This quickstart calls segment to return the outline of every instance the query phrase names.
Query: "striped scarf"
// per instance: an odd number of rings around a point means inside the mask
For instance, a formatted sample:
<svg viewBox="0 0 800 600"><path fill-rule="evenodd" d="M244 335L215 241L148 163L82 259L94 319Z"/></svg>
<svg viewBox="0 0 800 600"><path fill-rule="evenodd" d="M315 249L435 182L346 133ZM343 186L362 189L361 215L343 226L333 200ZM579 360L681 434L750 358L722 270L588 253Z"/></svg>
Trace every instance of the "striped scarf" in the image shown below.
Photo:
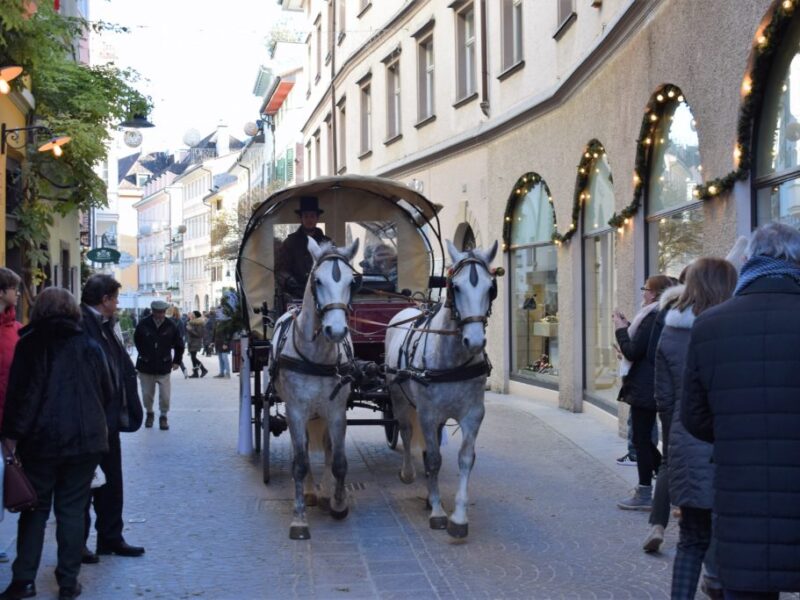
<svg viewBox="0 0 800 600"><path fill-rule="evenodd" d="M748 286L756 280L763 277L789 277L800 285L800 267L790 262L785 260L767 256L754 256L747 261L742 267L734 295L738 295Z"/></svg>

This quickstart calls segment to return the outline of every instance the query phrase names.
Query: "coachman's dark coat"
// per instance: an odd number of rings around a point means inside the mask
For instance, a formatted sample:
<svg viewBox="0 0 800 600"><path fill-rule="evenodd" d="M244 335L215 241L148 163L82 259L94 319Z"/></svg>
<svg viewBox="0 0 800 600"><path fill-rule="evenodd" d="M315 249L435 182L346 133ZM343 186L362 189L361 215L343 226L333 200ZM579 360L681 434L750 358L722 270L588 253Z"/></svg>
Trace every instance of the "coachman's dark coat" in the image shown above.
<svg viewBox="0 0 800 600"><path fill-rule="evenodd" d="M296 231L289 235L283 243L278 254L276 264L276 273L280 290L292 298L302 298L309 275L313 266L313 260L308 250L308 236L301 226ZM311 235L318 244L331 241L325 235L320 228L315 228Z"/></svg>
<svg viewBox="0 0 800 600"><path fill-rule="evenodd" d="M791 279L763 277L747 286L734 298L701 314L696 320L692 329L687 361L681 420L691 434L714 444L713 457L715 469L713 512L720 578L725 589L768 592L800 590L800 285Z"/></svg>
<svg viewBox="0 0 800 600"><path fill-rule="evenodd" d="M107 400L113 393L113 384L102 348L83 331L78 323L64 318L49 318L22 328L11 367L5 411L0 435L18 441L17 449L24 463L25 458L43 460L83 456L108 452L108 431L104 412Z"/></svg>

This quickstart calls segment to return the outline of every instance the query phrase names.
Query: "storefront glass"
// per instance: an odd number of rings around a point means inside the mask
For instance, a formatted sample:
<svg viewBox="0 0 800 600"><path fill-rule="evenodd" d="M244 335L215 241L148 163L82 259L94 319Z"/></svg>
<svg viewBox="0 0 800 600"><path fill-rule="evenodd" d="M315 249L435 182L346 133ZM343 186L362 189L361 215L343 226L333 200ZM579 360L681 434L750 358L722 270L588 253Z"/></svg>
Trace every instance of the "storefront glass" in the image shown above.
<svg viewBox="0 0 800 600"><path fill-rule="evenodd" d="M653 147L650 163L649 186L647 195L649 255L649 274L662 273L677 277L686 265L702 255L703 214L701 205L693 194L694 187L702 182L702 169L695 121L688 105L683 101L674 100L665 108L652 140Z"/></svg>
<svg viewBox="0 0 800 600"><path fill-rule="evenodd" d="M777 221L800 227L800 48L800 21L791 25L782 48L776 55L772 67L772 72L765 96L757 149L756 214L758 224Z"/></svg>
<svg viewBox="0 0 800 600"><path fill-rule="evenodd" d="M557 251L551 240L554 229L554 212L543 184L536 184L516 205L513 212L511 259L511 349L512 355L511 374L550 385L557 385L559 357L558 330Z"/></svg>
<svg viewBox="0 0 800 600"><path fill-rule="evenodd" d="M588 195L584 203L583 221L584 237L584 323L585 389L587 396L612 408L616 408L616 398L619 390L618 359L613 346L615 342L614 330L611 316L616 304L616 275L614 265L614 233L607 221L612 215L614 206L613 185L607 158L604 154L594 161L588 187Z"/></svg>

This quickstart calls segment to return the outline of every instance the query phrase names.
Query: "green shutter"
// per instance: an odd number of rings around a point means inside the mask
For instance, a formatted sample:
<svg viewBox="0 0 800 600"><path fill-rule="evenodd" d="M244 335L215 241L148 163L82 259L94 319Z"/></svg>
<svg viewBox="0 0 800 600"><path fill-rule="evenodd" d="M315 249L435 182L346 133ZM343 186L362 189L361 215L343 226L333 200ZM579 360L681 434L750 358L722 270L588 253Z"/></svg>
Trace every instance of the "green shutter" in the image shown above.
<svg viewBox="0 0 800 600"><path fill-rule="evenodd" d="M277 161L276 178L279 181L286 181L286 162L285 158L282 158Z"/></svg>
<svg viewBox="0 0 800 600"><path fill-rule="evenodd" d="M289 148L286 152L286 181L292 181L294 178L295 169L294 156L294 148Z"/></svg>

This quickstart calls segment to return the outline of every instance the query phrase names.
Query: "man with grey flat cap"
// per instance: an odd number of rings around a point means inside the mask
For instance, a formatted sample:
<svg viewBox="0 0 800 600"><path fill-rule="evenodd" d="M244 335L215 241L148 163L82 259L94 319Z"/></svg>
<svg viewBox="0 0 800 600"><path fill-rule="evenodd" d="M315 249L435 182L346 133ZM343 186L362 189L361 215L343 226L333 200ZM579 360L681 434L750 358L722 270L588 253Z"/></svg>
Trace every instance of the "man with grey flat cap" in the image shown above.
<svg viewBox="0 0 800 600"><path fill-rule="evenodd" d="M159 389L159 430L169 430L167 415L170 404L170 374L180 366L184 348L184 343L177 327L172 320L166 318L168 303L157 299L151 303L151 314L140 321L135 330L134 341L138 354L136 366L142 390L143 402L146 410L145 427L152 428L154 421L154 401L157 385Z"/></svg>
<svg viewBox="0 0 800 600"><path fill-rule="evenodd" d="M301 222L300 227L286 238L277 254L276 263L276 280L279 296L283 296L282 300L293 298L303 298L306 284L313 265L313 260L307 248L307 240L309 236L319 243L331 241L317 225L320 216L324 211L319 208L318 198L313 196L302 196L299 202L299 207L294 212L299 215Z"/></svg>

